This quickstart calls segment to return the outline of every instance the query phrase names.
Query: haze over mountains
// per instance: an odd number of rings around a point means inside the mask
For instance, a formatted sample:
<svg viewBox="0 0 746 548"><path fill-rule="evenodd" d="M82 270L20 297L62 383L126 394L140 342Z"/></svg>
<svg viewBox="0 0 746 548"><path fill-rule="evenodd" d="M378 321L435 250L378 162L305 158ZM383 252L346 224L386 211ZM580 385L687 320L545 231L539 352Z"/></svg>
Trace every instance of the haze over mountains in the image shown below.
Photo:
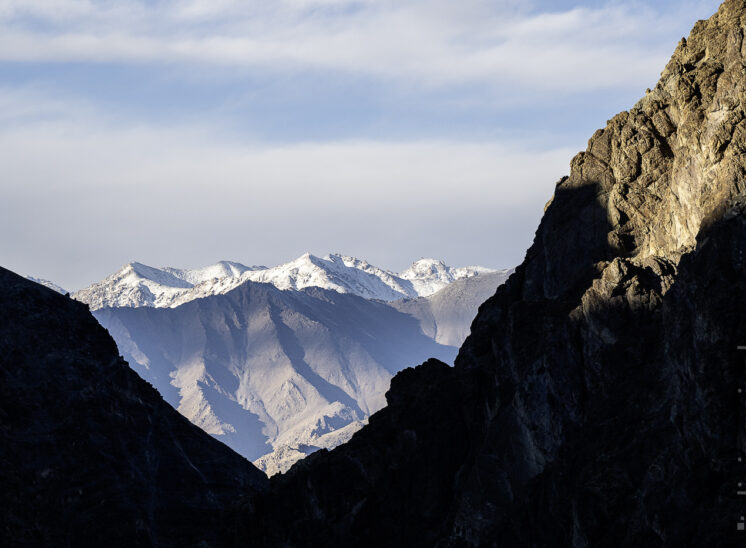
<svg viewBox="0 0 746 548"><path fill-rule="evenodd" d="M285 470L299 459L320 448L332 448L349 439L384 404L391 377L403 368L433 356L451 364L479 305L508 277L510 270L495 271L480 267L452 268L437 260L423 258L398 275L355 258L334 254L321 258L306 254L293 261L273 268L242 265L226 261L198 269L155 268L132 262L104 280L76 293L74 297L90 304L96 318L113 336L126 360L187 418L272 474Z"/></svg>

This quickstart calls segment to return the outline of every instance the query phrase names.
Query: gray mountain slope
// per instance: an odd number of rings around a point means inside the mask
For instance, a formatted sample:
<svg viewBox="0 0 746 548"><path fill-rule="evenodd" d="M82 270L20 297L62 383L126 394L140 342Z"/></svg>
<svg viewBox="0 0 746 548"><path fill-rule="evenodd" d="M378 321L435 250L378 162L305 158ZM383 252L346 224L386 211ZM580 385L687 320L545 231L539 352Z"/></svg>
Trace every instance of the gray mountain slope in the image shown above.
<svg viewBox="0 0 746 548"><path fill-rule="evenodd" d="M284 470L295 460L321 447L334 447L358 429L368 416L385 405L385 396L392 375L410 364L431 355L452 363L457 348L437 343L423 333L417 319L386 304L318 288L308 288L301 291L282 291L269 284L248 282L225 294L198 299L174 308L103 308L93 313L102 325L108 329L131 366L158 389L165 399L196 424L253 461L274 451L287 455L264 467L271 473Z"/></svg>
<svg viewBox="0 0 746 548"><path fill-rule="evenodd" d="M431 296L396 301L389 304L394 308L418 319L424 334L441 344L452 346L460 346L469 334L471 324L481 304L494 294L498 286L505 282L514 270L510 269L455 281Z"/></svg>

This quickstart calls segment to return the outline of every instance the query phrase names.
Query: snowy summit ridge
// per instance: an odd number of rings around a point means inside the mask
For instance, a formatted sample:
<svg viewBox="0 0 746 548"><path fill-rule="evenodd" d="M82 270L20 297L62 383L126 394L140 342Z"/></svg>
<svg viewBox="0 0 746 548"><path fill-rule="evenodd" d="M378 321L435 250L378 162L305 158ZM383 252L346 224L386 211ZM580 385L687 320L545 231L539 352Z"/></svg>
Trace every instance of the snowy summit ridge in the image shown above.
<svg viewBox="0 0 746 548"><path fill-rule="evenodd" d="M180 269L169 267L155 268L136 262L129 263L107 278L75 293L72 297L88 304L92 310L108 307L174 307L194 299L225 293L248 281L270 284L282 290L297 290L314 287L357 295L364 298L386 301L429 296L455 281L497 271L477 266L453 268L436 259L420 259L400 274L376 267L364 260L335 253L321 258L307 253L294 260L274 267L248 266L236 262L222 261L213 265L195 269Z"/></svg>
<svg viewBox="0 0 746 548"><path fill-rule="evenodd" d="M34 277L26 274L25 278L33 282L40 284L61 294L65 295L67 292L65 289L54 283L48 280Z"/></svg>

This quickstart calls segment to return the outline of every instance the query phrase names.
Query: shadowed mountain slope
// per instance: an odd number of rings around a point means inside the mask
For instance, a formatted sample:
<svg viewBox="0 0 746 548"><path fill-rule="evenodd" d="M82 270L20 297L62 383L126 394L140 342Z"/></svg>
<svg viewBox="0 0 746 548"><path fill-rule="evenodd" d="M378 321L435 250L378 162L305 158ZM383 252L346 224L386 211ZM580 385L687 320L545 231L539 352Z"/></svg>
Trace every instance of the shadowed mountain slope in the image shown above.
<svg viewBox="0 0 746 548"><path fill-rule="evenodd" d="M0 544L4 546L194 546L203 540L212 546L221 536L219 512L240 494L266 488L266 477L243 458L190 423L167 404L150 385L143 380L119 357L115 343L84 305L0 268L0 486Z"/></svg>

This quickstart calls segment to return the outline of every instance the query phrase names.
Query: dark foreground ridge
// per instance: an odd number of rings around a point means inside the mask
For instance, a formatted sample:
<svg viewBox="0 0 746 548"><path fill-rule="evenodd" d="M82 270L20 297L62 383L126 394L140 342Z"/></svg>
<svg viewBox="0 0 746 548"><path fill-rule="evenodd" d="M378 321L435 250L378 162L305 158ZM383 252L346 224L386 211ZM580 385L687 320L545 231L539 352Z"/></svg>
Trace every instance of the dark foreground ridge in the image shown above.
<svg viewBox="0 0 746 548"><path fill-rule="evenodd" d="M628 112L620 113L590 139L587 151L574 158L570 176L560 180L523 265L481 308L453 370L434 360L396 375L387 397L389 404L343 447L309 456L284 476L272 478L268 492L245 499L236 516L236 546L742 546L746 537L735 528L743 508L736 494L738 478L746 474L737 462L742 435L737 389L744 380L736 345L746 345L746 217L742 197L746 188L745 2L728 0L710 20L698 22L688 40L681 41L657 86Z"/></svg>
<svg viewBox="0 0 746 548"><path fill-rule="evenodd" d="M221 540L220 511L241 495L265 488L267 478L243 458L190 423L170 406L119 357L115 343L89 312L87 306L0 268L0 546L194 546L203 541L213 546Z"/></svg>

